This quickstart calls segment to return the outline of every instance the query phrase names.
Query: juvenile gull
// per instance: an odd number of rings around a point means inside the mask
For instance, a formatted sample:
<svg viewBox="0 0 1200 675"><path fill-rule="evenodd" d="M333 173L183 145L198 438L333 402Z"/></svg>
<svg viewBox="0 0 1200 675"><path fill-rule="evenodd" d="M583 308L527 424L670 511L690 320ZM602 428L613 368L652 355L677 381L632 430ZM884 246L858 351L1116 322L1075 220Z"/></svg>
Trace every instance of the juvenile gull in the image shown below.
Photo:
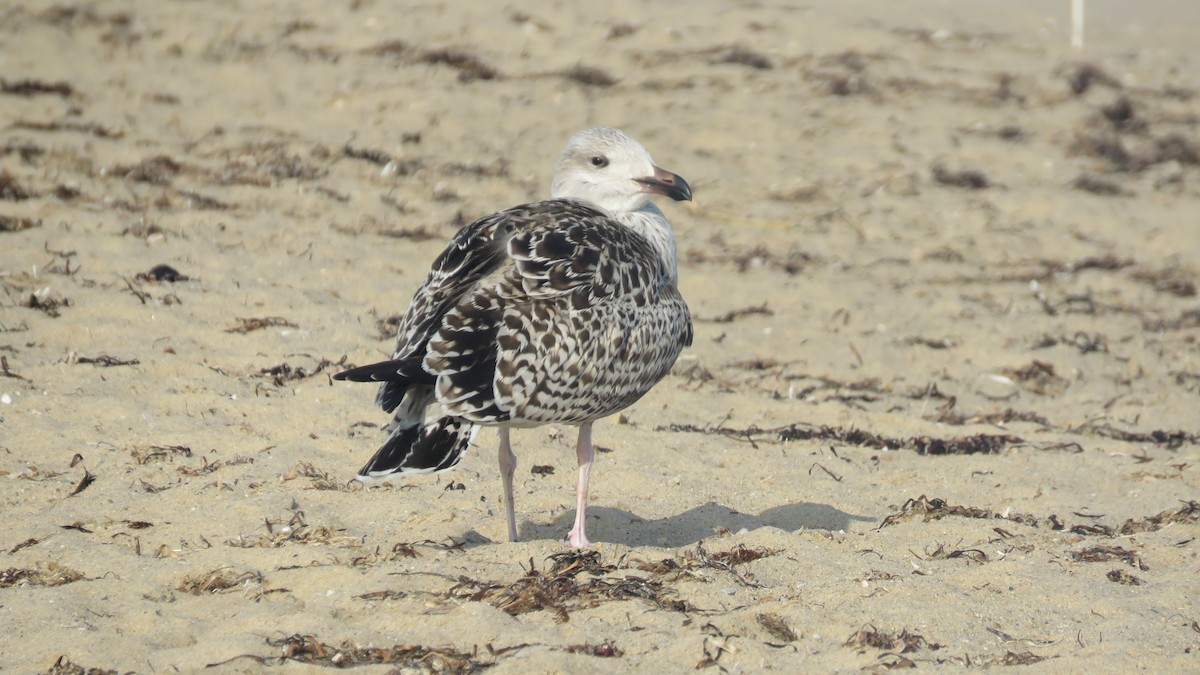
<svg viewBox="0 0 1200 675"><path fill-rule="evenodd" d="M400 322L396 349L390 360L348 370L333 376L339 380L383 382L375 402L393 415L389 438L359 472L359 479L445 471L458 464L481 425L499 428L499 461L510 541L518 540L512 491L516 458L510 446L510 429L553 423L579 425L577 452L579 468L575 522L566 539L573 548L589 546L585 524L590 469L593 461L592 423L632 405L662 379L694 336L689 311L678 290L675 239L666 217L650 200L651 193L689 201L692 193L684 178L656 166L642 145L615 128L594 128L574 134L557 160L549 200L525 204L487 216L461 229L437 258ZM426 423L426 410L437 410L436 418Z"/></svg>

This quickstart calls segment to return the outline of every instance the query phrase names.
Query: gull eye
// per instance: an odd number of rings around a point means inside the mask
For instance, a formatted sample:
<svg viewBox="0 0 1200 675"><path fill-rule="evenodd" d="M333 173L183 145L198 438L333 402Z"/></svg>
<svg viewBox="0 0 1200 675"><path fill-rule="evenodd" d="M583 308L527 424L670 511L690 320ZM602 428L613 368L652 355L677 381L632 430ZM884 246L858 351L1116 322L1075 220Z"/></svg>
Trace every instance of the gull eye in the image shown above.
<svg viewBox="0 0 1200 675"><path fill-rule="evenodd" d="M598 168L603 168L608 166L609 162L607 158L599 155L591 157L590 161L592 165Z"/></svg>

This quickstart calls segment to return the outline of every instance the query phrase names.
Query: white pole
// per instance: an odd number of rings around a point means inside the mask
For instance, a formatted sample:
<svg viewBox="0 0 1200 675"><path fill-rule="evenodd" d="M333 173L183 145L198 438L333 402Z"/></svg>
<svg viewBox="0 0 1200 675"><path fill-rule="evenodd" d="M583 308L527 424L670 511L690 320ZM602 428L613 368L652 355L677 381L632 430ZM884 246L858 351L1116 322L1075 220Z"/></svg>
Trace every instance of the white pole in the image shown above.
<svg viewBox="0 0 1200 675"><path fill-rule="evenodd" d="M1077 50L1082 50L1084 39L1084 4L1085 0L1071 0L1071 46Z"/></svg>

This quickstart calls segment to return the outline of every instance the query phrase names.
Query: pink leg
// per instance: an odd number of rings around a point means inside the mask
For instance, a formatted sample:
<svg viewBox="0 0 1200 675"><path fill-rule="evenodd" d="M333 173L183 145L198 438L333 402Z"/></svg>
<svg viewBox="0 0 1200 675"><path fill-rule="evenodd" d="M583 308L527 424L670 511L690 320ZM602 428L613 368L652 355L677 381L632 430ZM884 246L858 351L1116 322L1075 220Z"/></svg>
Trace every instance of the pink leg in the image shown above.
<svg viewBox="0 0 1200 675"><path fill-rule="evenodd" d="M516 528L513 489L513 480L516 464L516 458L511 448L509 430L504 427L499 427L499 446L498 457L503 486L503 496L506 512L509 540L515 543L518 539Z"/></svg>
<svg viewBox="0 0 1200 675"><path fill-rule="evenodd" d="M577 487L577 507L574 525L566 538L572 548L584 548L590 546L585 530L586 511L590 471L595 455L591 437L592 425L590 422L580 425L577 446L577 456L579 467L579 475Z"/></svg>

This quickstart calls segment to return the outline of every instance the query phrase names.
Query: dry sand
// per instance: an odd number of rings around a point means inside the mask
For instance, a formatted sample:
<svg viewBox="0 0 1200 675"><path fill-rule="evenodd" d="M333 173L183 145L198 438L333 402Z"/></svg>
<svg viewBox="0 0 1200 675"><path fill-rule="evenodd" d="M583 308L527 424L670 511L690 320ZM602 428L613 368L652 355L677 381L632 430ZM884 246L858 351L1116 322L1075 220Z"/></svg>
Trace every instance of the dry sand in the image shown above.
<svg viewBox="0 0 1200 675"><path fill-rule="evenodd" d="M1065 3L691 3L601 2L592 17L569 4L323 2L151 1L0 8L0 357L0 671L87 667L124 671L251 672L329 662L510 672L845 670L909 664L950 670L1025 663L1044 671L1200 671L1200 418L1200 300L1200 144L1195 2L1156 3L1157 15L1092 1L1086 50L1069 51ZM388 327L455 226L499 208L545 196L553 158L572 131L598 123L623 127L695 187L695 205L664 205L680 236L681 284L696 317L697 340L665 382L620 418L599 424L589 528L599 556L560 556L573 508L572 428L516 433L521 543L506 544L492 432L454 473L367 489L347 481L382 439L371 388L329 380L342 363L367 363L391 349ZM144 275L162 263L188 278L156 281Z"/></svg>

